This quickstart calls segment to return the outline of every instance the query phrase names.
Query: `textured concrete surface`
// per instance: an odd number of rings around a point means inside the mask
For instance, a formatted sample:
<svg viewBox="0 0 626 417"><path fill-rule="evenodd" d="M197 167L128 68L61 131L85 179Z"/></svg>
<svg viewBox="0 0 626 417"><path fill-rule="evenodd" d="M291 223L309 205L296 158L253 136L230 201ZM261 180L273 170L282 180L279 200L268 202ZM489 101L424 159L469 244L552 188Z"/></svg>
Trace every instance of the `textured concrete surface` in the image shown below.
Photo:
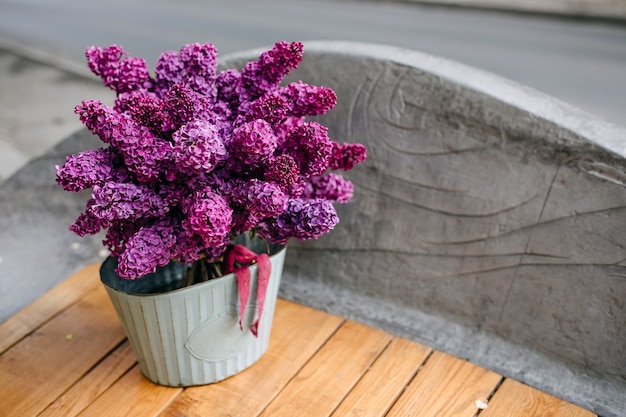
<svg viewBox="0 0 626 417"><path fill-rule="evenodd" d="M350 43L306 44L308 54L293 78L330 86L338 93L339 105L323 119L334 139L367 144L369 157L366 164L349 173L357 188L353 202L339 208L341 227L318 241L290 245L283 292L300 301L397 329L414 338L445 347L456 354L569 399L606 416L626 413L626 304L626 267L623 249L626 244L626 129L596 118L566 104L509 81L443 59L405 50ZM256 51L233 63L237 67L257 55ZM436 333L428 325L438 321Z"/></svg>

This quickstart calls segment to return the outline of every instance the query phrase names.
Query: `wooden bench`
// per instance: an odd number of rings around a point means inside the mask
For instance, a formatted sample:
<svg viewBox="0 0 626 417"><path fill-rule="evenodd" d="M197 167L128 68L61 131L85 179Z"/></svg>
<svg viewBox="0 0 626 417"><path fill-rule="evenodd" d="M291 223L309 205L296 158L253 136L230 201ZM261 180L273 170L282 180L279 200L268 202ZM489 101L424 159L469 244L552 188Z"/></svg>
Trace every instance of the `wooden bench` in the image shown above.
<svg viewBox="0 0 626 417"><path fill-rule="evenodd" d="M523 384L431 348L338 316L279 299L269 351L256 364L236 376L216 384L186 388L165 387L151 383L142 375L98 275L99 264L93 264L74 274L0 325L0 415L5 417L144 416L192 417L227 416L441 416L578 417L591 417L595 414Z"/></svg>

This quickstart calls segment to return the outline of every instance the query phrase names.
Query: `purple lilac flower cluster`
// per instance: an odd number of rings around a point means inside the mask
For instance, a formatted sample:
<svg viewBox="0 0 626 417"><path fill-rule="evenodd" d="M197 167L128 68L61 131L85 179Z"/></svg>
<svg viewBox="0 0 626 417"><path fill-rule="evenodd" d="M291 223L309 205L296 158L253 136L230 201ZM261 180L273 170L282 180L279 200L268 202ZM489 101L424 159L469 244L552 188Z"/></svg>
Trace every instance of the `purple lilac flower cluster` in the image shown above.
<svg viewBox="0 0 626 417"><path fill-rule="evenodd" d="M138 278L175 259L188 263L201 259L215 261L223 255L237 234L253 231L271 243L285 243L291 238L304 240L317 238L333 229L339 220L332 203L347 203L353 195L353 184L332 170L349 170L366 158L366 148L360 144L340 144L330 139L326 127L304 118L326 113L336 105L336 96L332 89L298 82L280 86L284 77L301 62L303 48L300 42L279 42L240 70L217 71L217 49L211 44L189 44L176 51L167 51L158 58L153 77L143 59L129 56L120 46L90 47L86 53L89 68L118 94L111 108L96 100L83 101L75 110L87 128L108 146L68 156L63 166L57 166L57 182L67 191L93 190L85 210L69 228L80 236L106 230L105 245L118 260L117 274L128 279Z"/></svg>

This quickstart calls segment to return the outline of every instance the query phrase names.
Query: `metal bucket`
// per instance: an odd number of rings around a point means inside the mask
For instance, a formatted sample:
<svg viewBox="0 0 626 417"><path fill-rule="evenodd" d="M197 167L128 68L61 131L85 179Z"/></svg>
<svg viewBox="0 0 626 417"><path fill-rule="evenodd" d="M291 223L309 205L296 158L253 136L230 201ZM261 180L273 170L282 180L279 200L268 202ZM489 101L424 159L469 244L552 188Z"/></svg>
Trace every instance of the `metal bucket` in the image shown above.
<svg viewBox="0 0 626 417"><path fill-rule="evenodd" d="M254 336L249 328L257 316L256 296L257 292L257 265L250 266L251 291L241 329L239 323L239 301L236 276L232 273L219 278L182 288L178 288L188 265L172 262L155 273L136 280L125 280L116 275L117 257L108 257L100 269L102 281L119 317L143 374L150 380L158 384L175 387L201 385L217 382L236 374L254 364L267 350L286 249L278 244L270 251L271 271L262 317L258 329L258 337Z"/></svg>

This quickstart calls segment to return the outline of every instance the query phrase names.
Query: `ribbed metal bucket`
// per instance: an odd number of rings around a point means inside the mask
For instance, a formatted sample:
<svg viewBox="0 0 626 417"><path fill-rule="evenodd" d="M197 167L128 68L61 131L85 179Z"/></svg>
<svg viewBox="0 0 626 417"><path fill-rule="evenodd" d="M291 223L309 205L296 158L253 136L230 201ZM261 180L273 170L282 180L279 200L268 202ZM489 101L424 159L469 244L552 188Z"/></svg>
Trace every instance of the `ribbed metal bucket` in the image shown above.
<svg viewBox="0 0 626 417"><path fill-rule="evenodd" d="M177 387L209 384L222 380L236 374L254 364L267 350L286 249L281 246L275 246L270 257L272 267L262 316L258 330L258 337L254 336L249 329L257 314L256 296L257 292L257 265L251 265L251 291L241 331L239 324L239 302L236 276L232 274L176 290L186 270L186 265L172 263L145 277L137 280L123 280L114 273L118 260L110 256L101 267L101 278L123 326L143 374L150 380L158 384Z"/></svg>

